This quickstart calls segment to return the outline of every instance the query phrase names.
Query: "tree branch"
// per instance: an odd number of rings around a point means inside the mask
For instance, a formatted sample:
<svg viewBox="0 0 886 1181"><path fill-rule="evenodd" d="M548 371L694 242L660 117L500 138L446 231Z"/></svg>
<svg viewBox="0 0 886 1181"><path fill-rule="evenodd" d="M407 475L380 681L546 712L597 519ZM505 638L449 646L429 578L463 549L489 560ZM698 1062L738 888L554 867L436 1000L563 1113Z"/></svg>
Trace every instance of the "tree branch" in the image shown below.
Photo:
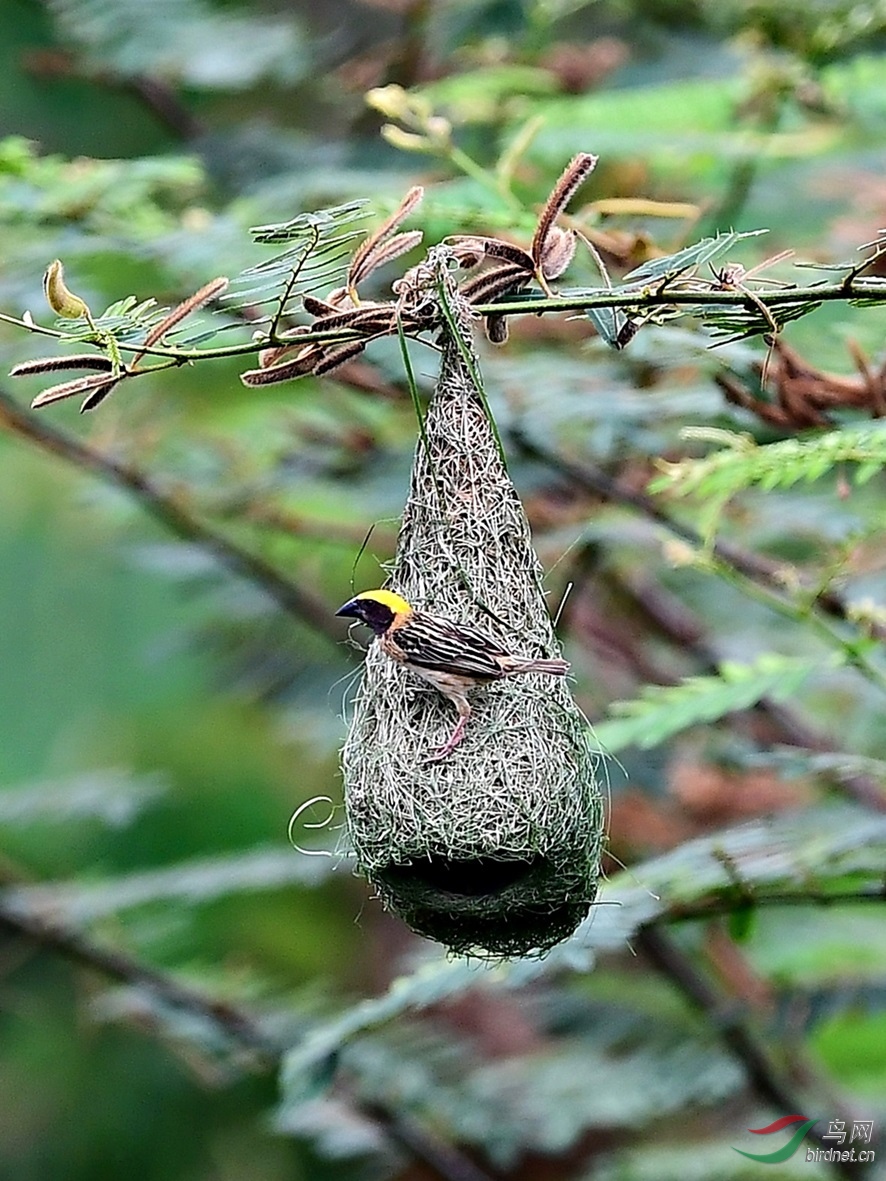
<svg viewBox="0 0 886 1181"><path fill-rule="evenodd" d="M548 297L532 293L489 303L473 303L473 311L479 316L542 315L548 313L579 312L597 309L621 309L629 312L679 308L737 308L761 316L761 309L792 307L825 302L859 302L872 306L886 305L886 281L878 278L865 280L850 275L840 282L802 287L778 288L772 291L756 289L750 293L740 288L697 290L672 289L660 280L638 290L605 289ZM138 342L117 340L120 352L158 356L178 363L253 355L270 346L321 344L327 346L357 342L366 343L380 334L375 328L368 334L352 327L312 330L299 328L231 345L187 348L156 344L146 348ZM71 341L69 333L1 312L0 322L61 341ZM392 323L396 313L396 304L391 304ZM763 324L760 334L770 330ZM868 266L873 259L866 259L863 265Z"/></svg>
<svg viewBox="0 0 886 1181"><path fill-rule="evenodd" d="M128 79L119 80L112 77L107 79L100 76L100 80L130 89L161 122L178 137L186 141L192 140L205 133L205 125L188 108L173 88L158 78L144 75L136 75Z"/></svg>
<svg viewBox="0 0 886 1181"><path fill-rule="evenodd" d="M724 1044L743 1064L752 1088L761 1099L782 1115L803 1111L804 1100L781 1074L768 1052L758 1041L733 1006L729 1005L673 940L663 931L647 927L640 930L636 937L636 945L659 972L670 980L698 1011L705 1016ZM868 1171L866 1166L857 1162L832 1162L832 1169L837 1176L856 1177ZM822 1135L813 1128L808 1135L822 1147L831 1147L822 1140ZM851 1115L845 1117L852 1123ZM833 1111L835 1117L841 1112Z"/></svg>
<svg viewBox="0 0 886 1181"><path fill-rule="evenodd" d="M39 447L133 496L148 513L166 529L182 540L198 546L211 555L227 571L254 584L274 600L281 609L332 643L339 644L342 638L331 611L323 601L285 576L259 556L245 550L189 513L182 504L156 486L147 474L83 443L72 435L48 424L20 406L6 392L0 391L0 428Z"/></svg>
<svg viewBox="0 0 886 1181"><path fill-rule="evenodd" d="M172 1008L201 1017L229 1040L253 1053L263 1068L269 1069L277 1063L282 1051L253 1018L229 1003L212 998L197 990L179 983L170 976L140 963L126 953L103 947L78 931L21 907L10 906L0 893L0 929L8 935L22 937L39 946L112 980L147 992Z"/></svg>
<svg viewBox="0 0 886 1181"><path fill-rule="evenodd" d="M674 536L700 548L705 545L705 541L695 529L675 519L650 495L627 486L586 461L579 464L543 448L516 426L509 429L509 438L524 454L566 477L579 487L612 502L634 509L647 518L662 526ZM725 541L715 540L712 547L713 554L727 566L769 589L784 592L783 572L784 565ZM849 621L848 607L840 596L833 591L824 591L816 597L814 605L823 613L843 621ZM877 638L886 642L886 626L874 622L871 631Z"/></svg>
<svg viewBox="0 0 886 1181"><path fill-rule="evenodd" d="M166 1005L200 1018L231 1042L249 1052L257 1068L266 1071L277 1070L287 1048L265 1033L259 1021L232 1003L214 998L178 982L167 974L144 965L126 953L104 947L78 931L6 903L0 893L0 931L11 937L19 937L118 983L145 991ZM420 1161L441 1181L490 1181L488 1176L456 1148L423 1129L415 1120L408 1120L375 1104L370 1107L351 1099L351 1104L361 1117L378 1125L387 1137Z"/></svg>
<svg viewBox="0 0 886 1181"><path fill-rule="evenodd" d="M756 290L750 294L738 288L703 290L689 290L670 287L660 280L650 281L645 287L632 289L618 288L581 292L544 298L534 293L518 295L489 304L476 304L473 310L480 315L537 315L549 312L582 311L597 308L614 308L629 311L636 309L651 310L669 307L732 307L759 312L759 307L798 306L812 303L869 300L873 304L886 303L886 281L878 278L865 280L850 277L850 281Z"/></svg>
<svg viewBox="0 0 886 1181"><path fill-rule="evenodd" d="M861 903L883 904L886 900L886 880L882 885L854 888L845 892L831 892L806 885L798 892L776 890L758 898L750 891L745 897L737 891L730 897L720 894L712 894L684 903L677 901L670 902L662 916L648 926L658 928L678 922L727 916L747 906L781 907L786 906L834 906Z"/></svg>
<svg viewBox="0 0 886 1181"><path fill-rule="evenodd" d="M704 547L704 540L697 531L671 517L653 497L623 484L592 464L579 464L543 449L518 428L511 428L509 438L526 456L542 463L577 486L610 502L626 506L666 529L671 534L698 548ZM780 564L728 542L714 541L713 554L723 566L772 591L785 594ZM654 599L645 596L644 606L656 615L656 622L684 648L689 644L703 664L712 671L716 669L715 655L700 636L699 630L683 621L678 625L669 611L657 611ZM763 707L782 730L786 742L821 751L838 749L833 744L795 717L785 706L766 703ZM878 811L886 811L886 794L872 778L860 774L841 778L841 786L846 793L864 805ZM851 623L847 604L836 592L825 591L815 599L814 607L824 615ZM886 643L886 628L875 622L870 629L877 639ZM693 631L696 637L690 641L686 635Z"/></svg>
<svg viewBox="0 0 886 1181"><path fill-rule="evenodd" d="M702 629L684 606L667 598L660 589L631 582L626 589L662 632L682 651L694 654L703 672L716 673L718 665L715 651L704 637ZM839 745L826 735L819 732L799 717L788 705L763 698L752 707L756 712L764 715L787 745L821 753L839 753ZM873 811L886 812L886 794L882 785L869 775L853 772L840 775L836 782L842 793Z"/></svg>

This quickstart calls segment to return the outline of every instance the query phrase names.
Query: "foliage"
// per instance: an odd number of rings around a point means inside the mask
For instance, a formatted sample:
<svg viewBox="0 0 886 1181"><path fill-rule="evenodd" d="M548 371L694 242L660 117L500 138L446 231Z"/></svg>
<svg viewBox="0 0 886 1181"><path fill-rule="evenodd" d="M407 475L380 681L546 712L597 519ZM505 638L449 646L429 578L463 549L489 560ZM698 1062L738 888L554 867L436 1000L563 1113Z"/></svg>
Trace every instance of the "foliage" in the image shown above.
<svg viewBox="0 0 886 1181"><path fill-rule="evenodd" d="M266 79L291 84L308 72L310 60L302 32L294 20L275 19L266 15L217 10L203 0L160 0L146 8L135 0L49 0L61 36L81 48L87 65L96 70L112 69L125 77L147 74L188 86L237 90ZM225 48L228 44L237 47L236 54Z"/></svg>
<svg viewBox="0 0 886 1181"><path fill-rule="evenodd" d="M753 666L724 661L717 676L690 677L677 686L646 686L642 698L628 702L614 702L610 708L613 716L595 726L595 737L605 751L615 754L631 744L645 749L658 745L693 725L716 721L733 712L749 708L764 698L775 702L790 699L809 676L821 667L821 663L788 658L773 654L761 656Z"/></svg>
<svg viewBox="0 0 886 1181"><path fill-rule="evenodd" d="M853 476L858 483L865 483L879 473L886 461L886 438L877 425L860 427L849 427L808 439L787 439L761 446L748 436L719 436L728 446L702 459L688 459L669 466L653 484L654 490L670 490L679 495L725 500L746 489L757 486L767 491L779 488L788 488L799 482L819 480L840 464L858 464Z"/></svg>

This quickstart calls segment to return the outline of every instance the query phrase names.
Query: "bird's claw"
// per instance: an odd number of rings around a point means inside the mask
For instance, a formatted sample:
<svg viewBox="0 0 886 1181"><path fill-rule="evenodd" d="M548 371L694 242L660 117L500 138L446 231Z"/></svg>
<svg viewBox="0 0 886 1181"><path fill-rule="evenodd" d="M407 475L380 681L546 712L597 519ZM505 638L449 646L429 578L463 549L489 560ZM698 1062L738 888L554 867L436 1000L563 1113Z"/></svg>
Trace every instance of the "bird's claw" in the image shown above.
<svg viewBox="0 0 886 1181"><path fill-rule="evenodd" d="M443 746L433 749L426 757L425 762L439 762L447 758L463 739L466 726L467 717L461 719L447 742Z"/></svg>

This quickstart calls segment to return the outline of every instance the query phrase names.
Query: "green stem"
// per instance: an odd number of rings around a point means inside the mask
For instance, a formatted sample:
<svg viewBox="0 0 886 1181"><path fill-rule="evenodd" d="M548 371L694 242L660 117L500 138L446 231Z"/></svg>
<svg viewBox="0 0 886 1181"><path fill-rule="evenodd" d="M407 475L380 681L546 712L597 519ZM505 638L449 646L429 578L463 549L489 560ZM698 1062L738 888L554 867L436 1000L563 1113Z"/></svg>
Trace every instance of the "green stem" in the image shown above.
<svg viewBox="0 0 886 1181"><path fill-rule="evenodd" d="M450 335L457 345L459 352L483 407L495 440L500 460L506 471L507 463L504 447L498 427L489 405L481 375L479 371L470 345L464 338L455 312L451 305L445 283L441 280L437 284L440 306Z"/></svg>
<svg viewBox="0 0 886 1181"><path fill-rule="evenodd" d="M260 587L283 610L335 645L340 644L341 632L334 622L328 605L315 595L313 588L303 587L273 567L262 557L242 548L232 539L218 532L191 512L184 499L160 488L147 473L114 456L91 447L69 433L47 424L37 415L23 409L6 392L0 391L0 431L14 435L130 494L148 514L179 539L199 547L214 558L219 565L234 575Z"/></svg>
<svg viewBox="0 0 886 1181"><path fill-rule="evenodd" d="M799 601L787 598L771 588L749 578L709 553L705 560L706 567L720 579L735 588L744 595L762 604L793 622L810 628L826 644L837 651L845 662L856 669L871 683L886 694L886 673L864 655L860 643L868 638L859 634L856 640L848 639L817 610L812 603Z"/></svg>
<svg viewBox="0 0 886 1181"><path fill-rule="evenodd" d="M432 454L426 430L425 421L414 371L408 349L400 315L398 313L397 320L398 338L403 365L417 421L419 433L425 452L432 478L438 502L442 512L445 502L433 463Z"/></svg>
<svg viewBox="0 0 886 1181"><path fill-rule="evenodd" d="M461 149L454 145L449 145L445 154L452 164L504 201L512 212L525 213L524 207L504 185L494 176L490 174L470 156Z"/></svg>

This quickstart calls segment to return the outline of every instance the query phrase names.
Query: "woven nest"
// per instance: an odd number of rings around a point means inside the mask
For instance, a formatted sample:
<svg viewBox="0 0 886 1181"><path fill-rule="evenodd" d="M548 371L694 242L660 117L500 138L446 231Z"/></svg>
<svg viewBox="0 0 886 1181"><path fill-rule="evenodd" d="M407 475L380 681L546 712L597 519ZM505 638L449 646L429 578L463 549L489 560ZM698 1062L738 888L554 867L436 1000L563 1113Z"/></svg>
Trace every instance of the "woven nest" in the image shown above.
<svg viewBox="0 0 886 1181"><path fill-rule="evenodd" d="M471 693L472 713L463 742L443 762L428 761L429 752L447 740L457 718L452 704L435 689L390 661L371 643L343 757L348 832L359 869L376 888L383 903L418 933L461 953L512 956L543 952L573 932L596 896L604 815L587 728L564 678L532 673L500 681ZM542 575L523 508L505 468L464 353L477 371L467 314L450 285L449 306L454 309L460 341L444 326L440 374L418 445L389 586L416 607L481 627L508 651L521 656L557 656L557 645L542 588Z"/></svg>

